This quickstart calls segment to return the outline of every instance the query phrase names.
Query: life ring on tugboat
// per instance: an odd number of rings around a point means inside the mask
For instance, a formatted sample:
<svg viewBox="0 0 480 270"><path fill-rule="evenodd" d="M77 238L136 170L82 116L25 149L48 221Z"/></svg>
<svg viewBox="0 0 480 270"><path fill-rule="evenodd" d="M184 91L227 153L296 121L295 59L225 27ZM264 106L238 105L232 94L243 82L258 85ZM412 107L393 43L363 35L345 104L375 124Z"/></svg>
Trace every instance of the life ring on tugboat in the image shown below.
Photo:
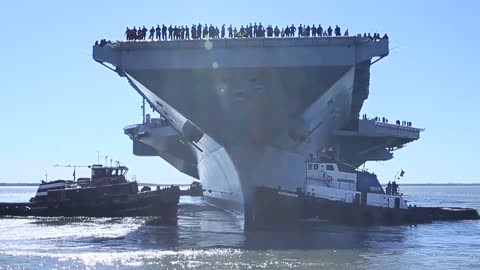
<svg viewBox="0 0 480 270"><path fill-rule="evenodd" d="M333 180L332 176L328 175L327 177L326 175L326 179L329 183L330 182Z"/></svg>

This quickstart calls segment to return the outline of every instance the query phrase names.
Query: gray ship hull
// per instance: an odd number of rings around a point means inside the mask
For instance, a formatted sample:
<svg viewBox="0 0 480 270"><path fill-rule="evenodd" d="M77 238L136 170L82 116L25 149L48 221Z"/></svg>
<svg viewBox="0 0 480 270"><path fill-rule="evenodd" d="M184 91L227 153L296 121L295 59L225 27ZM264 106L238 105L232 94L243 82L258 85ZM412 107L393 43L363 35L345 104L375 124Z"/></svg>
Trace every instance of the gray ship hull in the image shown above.
<svg viewBox="0 0 480 270"><path fill-rule="evenodd" d="M289 122L278 123L278 127L264 120L255 119L255 115L251 115L251 123L244 128L249 132L242 132L242 126L236 122L228 122L206 121L213 132L220 139L216 140L207 132L203 132L204 124L197 127L202 130L202 137L196 142L188 143L188 139L182 139L196 161L198 176L205 190L204 195L207 202L219 208L242 212L249 207L255 188L259 186L280 188L284 190L294 191L302 187L304 182L305 166L304 162L309 155L329 145L334 132L343 125L348 122L350 113L354 75L354 68L351 68L314 102L300 116L303 122L307 124L308 133L303 141L291 135L291 129L285 128ZM178 124L177 130L182 128L189 119L152 91L139 82L129 74L125 74L133 86L153 104L161 104L160 113L166 115L173 125ZM152 132L151 136L136 139L160 152L162 148L161 137L155 138ZM262 125L262 131L256 132L252 126L256 124ZM197 114L203 115L207 112L199 108ZM199 120L202 116L196 116L197 123L205 123ZM274 114L268 116L276 119ZM172 150L177 153L181 150ZM163 157L168 161L169 157Z"/></svg>
<svg viewBox="0 0 480 270"><path fill-rule="evenodd" d="M126 77L130 83L169 124L179 137L135 137L131 138L153 149L152 153L159 155L181 171L200 179L205 189L204 195L207 201L222 208L245 211L250 204L255 187L262 186L294 191L303 186L305 171L304 162L309 155L324 150L332 145L335 132L340 129L354 130L358 122L360 109L368 96L371 58L388 55L388 40L373 42L360 36L316 39L278 39L189 41L146 43L122 43L94 48L94 59L99 62L111 64L119 75Z"/></svg>

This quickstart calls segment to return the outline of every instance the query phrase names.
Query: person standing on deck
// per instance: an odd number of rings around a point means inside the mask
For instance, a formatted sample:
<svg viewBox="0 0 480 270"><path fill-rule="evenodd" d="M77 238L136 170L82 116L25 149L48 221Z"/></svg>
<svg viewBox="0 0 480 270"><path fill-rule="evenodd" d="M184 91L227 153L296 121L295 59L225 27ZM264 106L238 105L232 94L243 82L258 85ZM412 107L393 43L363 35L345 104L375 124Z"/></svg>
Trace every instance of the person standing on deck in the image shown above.
<svg viewBox="0 0 480 270"><path fill-rule="evenodd" d="M157 40L161 40L161 29L159 25L158 24L155 30L155 35Z"/></svg>
<svg viewBox="0 0 480 270"><path fill-rule="evenodd" d="M154 39L155 30L153 26L152 26L149 32L149 39L152 40Z"/></svg>

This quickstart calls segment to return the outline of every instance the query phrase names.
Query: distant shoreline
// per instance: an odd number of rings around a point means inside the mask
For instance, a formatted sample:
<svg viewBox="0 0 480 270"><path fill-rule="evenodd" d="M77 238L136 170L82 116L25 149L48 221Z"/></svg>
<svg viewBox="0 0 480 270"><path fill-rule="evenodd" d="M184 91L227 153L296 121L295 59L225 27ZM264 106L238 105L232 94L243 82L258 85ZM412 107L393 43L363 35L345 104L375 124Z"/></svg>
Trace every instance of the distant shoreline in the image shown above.
<svg viewBox="0 0 480 270"><path fill-rule="evenodd" d="M41 183L40 182L38 183L0 183L0 187L3 186L37 186Z"/></svg>
<svg viewBox="0 0 480 270"><path fill-rule="evenodd" d="M400 186L480 186L480 183L399 183ZM41 182L35 183L1 183L0 181L0 187L15 186L33 186L37 187L40 183ZM139 183L139 185L152 186L168 186L172 185L177 186L189 186L189 184L168 184L156 183L158 184L150 183ZM386 183L381 183L382 185L386 185Z"/></svg>
<svg viewBox="0 0 480 270"><path fill-rule="evenodd" d="M42 182L34 183L8 183L0 182L0 187L15 186L21 186L25 187L26 186L30 186L37 187ZM158 184L152 183L143 183L139 182L138 185L143 186L172 186L170 185L178 186L190 186L190 184L170 184L156 183Z"/></svg>
<svg viewBox="0 0 480 270"><path fill-rule="evenodd" d="M417 183L399 183L400 186L480 186L480 183ZM386 185L386 183L382 183L382 185Z"/></svg>

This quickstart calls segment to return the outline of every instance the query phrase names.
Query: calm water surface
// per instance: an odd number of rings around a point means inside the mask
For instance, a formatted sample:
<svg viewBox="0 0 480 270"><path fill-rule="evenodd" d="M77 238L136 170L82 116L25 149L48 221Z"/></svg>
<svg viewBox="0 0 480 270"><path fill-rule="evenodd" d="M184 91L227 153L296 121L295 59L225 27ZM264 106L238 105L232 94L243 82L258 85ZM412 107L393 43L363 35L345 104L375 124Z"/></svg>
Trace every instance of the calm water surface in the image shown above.
<svg viewBox="0 0 480 270"><path fill-rule="evenodd" d="M450 222L439 222L425 225L388 227L384 226L361 228L316 224L311 224L289 230L247 233L243 232L243 220L238 216L211 208L198 198L181 198L178 226L166 226L151 218L0 218L0 269L294 269L433 269L480 269L480 221ZM407 199L418 205L432 205L474 207L480 210L480 186L417 187L402 187ZM35 187L0 187L0 201L26 201L35 193Z"/></svg>

